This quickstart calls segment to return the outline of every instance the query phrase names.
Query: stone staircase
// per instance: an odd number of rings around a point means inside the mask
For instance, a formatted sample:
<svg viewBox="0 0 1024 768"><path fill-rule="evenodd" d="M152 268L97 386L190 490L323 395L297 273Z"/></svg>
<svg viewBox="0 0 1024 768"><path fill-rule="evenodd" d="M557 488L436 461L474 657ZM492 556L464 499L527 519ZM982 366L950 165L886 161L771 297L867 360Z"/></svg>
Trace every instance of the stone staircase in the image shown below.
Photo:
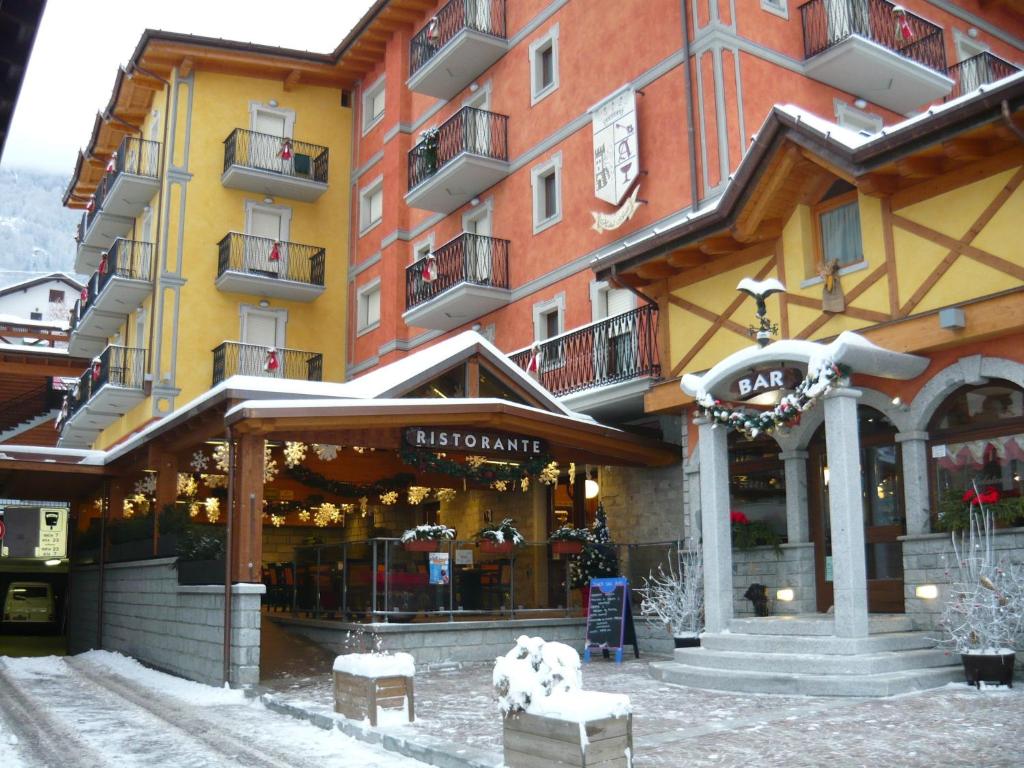
<svg viewBox="0 0 1024 768"><path fill-rule="evenodd" d="M936 687L964 679L959 657L935 648L927 633L913 630L910 619L900 614L870 616L868 638L841 638L833 636L833 621L829 614L732 619L727 632L701 635L702 647L675 649L673 661L651 663L651 674L662 681L693 687L735 692L864 697L888 696Z"/></svg>

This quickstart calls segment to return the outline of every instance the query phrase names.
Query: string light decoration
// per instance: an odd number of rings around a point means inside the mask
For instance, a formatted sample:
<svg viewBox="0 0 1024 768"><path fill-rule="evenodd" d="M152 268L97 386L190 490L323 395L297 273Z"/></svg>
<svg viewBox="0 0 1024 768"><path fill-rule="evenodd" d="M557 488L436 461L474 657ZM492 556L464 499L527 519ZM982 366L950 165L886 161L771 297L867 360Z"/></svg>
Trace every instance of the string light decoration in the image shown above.
<svg viewBox="0 0 1024 768"><path fill-rule="evenodd" d="M440 502L452 502L456 498L457 492L455 489L449 488L439 488L434 491L435 499Z"/></svg>
<svg viewBox="0 0 1024 768"><path fill-rule="evenodd" d="M398 493L395 491L389 491L380 495L380 502L385 505L394 505L398 500Z"/></svg>
<svg viewBox="0 0 1024 768"><path fill-rule="evenodd" d="M220 502L218 498L214 497L207 497L204 503L207 520L211 523L216 523L220 517Z"/></svg>
<svg viewBox="0 0 1024 768"><path fill-rule="evenodd" d="M390 491L397 491L404 490L413 484L415 480L415 476L409 473L402 473L383 479L371 484L355 484L333 480L304 466L298 466L285 469L285 474L292 479L308 487L323 491L335 496L354 498L362 496L378 495Z"/></svg>

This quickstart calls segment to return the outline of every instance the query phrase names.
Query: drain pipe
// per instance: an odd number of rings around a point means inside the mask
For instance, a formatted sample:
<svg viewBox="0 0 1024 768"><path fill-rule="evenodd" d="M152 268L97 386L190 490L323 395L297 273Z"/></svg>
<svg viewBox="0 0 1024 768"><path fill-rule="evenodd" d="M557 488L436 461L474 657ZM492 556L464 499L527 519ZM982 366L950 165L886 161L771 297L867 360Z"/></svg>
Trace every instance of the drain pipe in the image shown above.
<svg viewBox="0 0 1024 768"><path fill-rule="evenodd" d="M1012 118L1009 108L1007 100L1003 100L1001 104L1001 109L1002 115L1008 127L1018 138L1024 144L1024 131L1015 124Z"/></svg>
<svg viewBox="0 0 1024 768"><path fill-rule="evenodd" d="M688 13L687 6L688 0L680 0L680 4L682 20L682 49L684 57L684 99L686 107L686 115L691 188L691 206L693 213L699 209L699 192L698 188L694 122L695 118L691 83L693 71L690 54Z"/></svg>
<svg viewBox="0 0 1024 768"><path fill-rule="evenodd" d="M231 426L227 426L228 452L228 477L225 555L224 610L223 624L224 628L223 643L223 685L230 685L231 638L232 576L231 568L233 560L232 556L234 509L235 459L235 453Z"/></svg>
<svg viewBox="0 0 1024 768"><path fill-rule="evenodd" d="M102 487L103 501L101 508L98 586L97 619L96 650L103 650L103 633L104 599L106 555L106 521L109 509L110 489L110 479L105 478Z"/></svg>

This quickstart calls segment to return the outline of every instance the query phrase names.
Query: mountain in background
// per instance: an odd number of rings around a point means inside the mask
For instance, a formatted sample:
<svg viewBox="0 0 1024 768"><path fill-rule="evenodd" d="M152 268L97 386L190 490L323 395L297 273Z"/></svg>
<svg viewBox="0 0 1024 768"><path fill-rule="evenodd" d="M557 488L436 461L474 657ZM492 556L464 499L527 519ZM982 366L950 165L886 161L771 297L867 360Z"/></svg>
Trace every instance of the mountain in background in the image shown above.
<svg viewBox="0 0 1024 768"><path fill-rule="evenodd" d="M59 271L72 273L75 253L74 232L81 214L64 208L61 202L68 179L62 175L31 170L1 169L0 174L0 287L23 280L35 274Z"/></svg>

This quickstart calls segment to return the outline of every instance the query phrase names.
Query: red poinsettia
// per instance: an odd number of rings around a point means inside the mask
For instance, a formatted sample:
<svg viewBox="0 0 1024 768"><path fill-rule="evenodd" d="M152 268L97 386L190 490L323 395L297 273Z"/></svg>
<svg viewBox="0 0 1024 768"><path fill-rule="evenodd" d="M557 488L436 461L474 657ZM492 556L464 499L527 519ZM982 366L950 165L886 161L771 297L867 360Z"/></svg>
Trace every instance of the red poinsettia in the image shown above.
<svg viewBox="0 0 1024 768"><path fill-rule="evenodd" d="M966 491L961 499L966 503L991 504L999 502L1001 495L999 490L993 486L989 486L978 494L973 488Z"/></svg>
<svg viewBox="0 0 1024 768"><path fill-rule="evenodd" d="M732 510L730 513L730 524L741 524L746 525L750 522L746 515L740 511L736 510Z"/></svg>

